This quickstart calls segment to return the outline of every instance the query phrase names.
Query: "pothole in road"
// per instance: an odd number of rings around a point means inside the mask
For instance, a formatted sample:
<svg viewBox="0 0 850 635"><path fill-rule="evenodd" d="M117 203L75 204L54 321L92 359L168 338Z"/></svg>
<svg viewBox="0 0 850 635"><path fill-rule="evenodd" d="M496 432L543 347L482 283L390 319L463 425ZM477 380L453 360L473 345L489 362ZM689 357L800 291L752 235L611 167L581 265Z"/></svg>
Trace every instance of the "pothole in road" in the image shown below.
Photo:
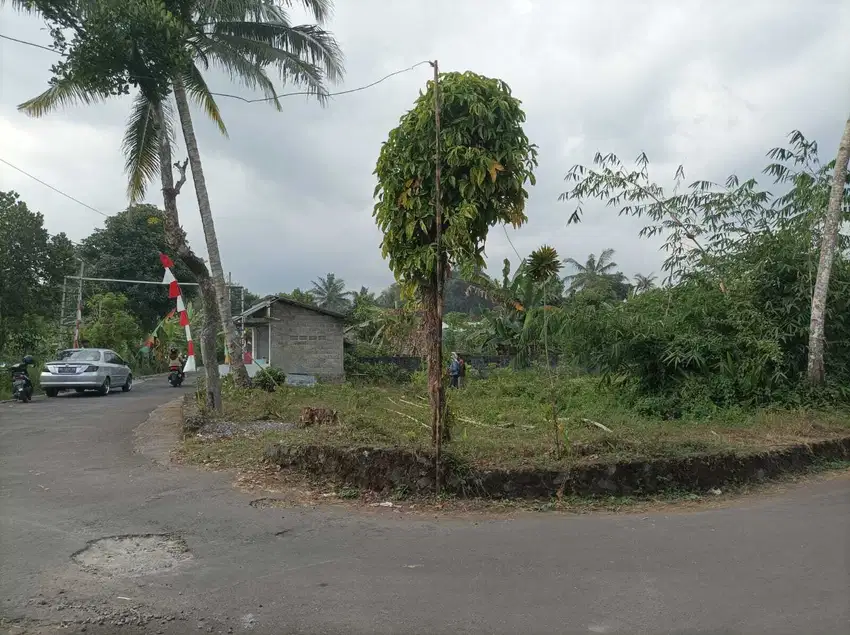
<svg viewBox="0 0 850 635"><path fill-rule="evenodd" d="M186 543L179 537L166 534L145 534L141 535L127 535L107 537L92 541L83 549L73 554L71 559L86 570L108 576L138 576L161 572L175 568L192 557Z"/></svg>
<svg viewBox="0 0 850 635"><path fill-rule="evenodd" d="M274 508L291 507L295 504L287 499L279 498L259 498L249 502L249 505L254 508L261 509Z"/></svg>

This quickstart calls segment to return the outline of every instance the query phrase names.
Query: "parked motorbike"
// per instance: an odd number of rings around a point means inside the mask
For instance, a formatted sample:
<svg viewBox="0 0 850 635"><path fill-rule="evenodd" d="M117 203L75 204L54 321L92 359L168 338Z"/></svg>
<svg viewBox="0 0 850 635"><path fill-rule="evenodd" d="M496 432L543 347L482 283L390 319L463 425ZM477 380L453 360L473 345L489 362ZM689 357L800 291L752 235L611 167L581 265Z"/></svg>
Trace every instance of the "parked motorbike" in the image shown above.
<svg viewBox="0 0 850 635"><path fill-rule="evenodd" d="M28 374L27 367L33 364L35 360L30 356L25 356L21 362L10 366L3 365L1 368L10 372L12 377L12 393L13 399L18 400L24 403L31 401L34 390L34 387Z"/></svg>

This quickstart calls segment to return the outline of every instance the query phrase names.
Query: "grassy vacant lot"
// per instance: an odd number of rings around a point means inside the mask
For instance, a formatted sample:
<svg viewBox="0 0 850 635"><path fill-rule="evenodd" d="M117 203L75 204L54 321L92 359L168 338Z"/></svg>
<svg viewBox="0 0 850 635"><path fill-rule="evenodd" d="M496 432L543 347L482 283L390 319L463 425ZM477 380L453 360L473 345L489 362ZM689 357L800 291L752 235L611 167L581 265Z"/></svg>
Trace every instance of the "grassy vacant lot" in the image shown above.
<svg viewBox="0 0 850 635"><path fill-rule="evenodd" d="M459 459L483 467L563 467L584 463L639 458L683 456L720 451L749 452L850 435L850 413L841 411L767 410L754 411L724 410L700 419L665 420L643 417L621 404L615 391L601 387L596 379L588 377L555 377L561 432L562 457L556 457L548 377L539 373L502 371L486 379L471 380L463 390L448 392L453 437L444 449ZM312 388L280 387L276 392L225 390L223 421L236 423L236 436L213 441L194 436L186 441L185 454L189 460L221 466L242 466L256 463L268 443L283 441L292 444L320 443L347 446L401 446L416 450L430 449L429 412L424 385L416 383L404 386L322 385ZM340 423L269 432L250 432L250 423L260 421L297 422L303 406L331 408L337 411Z"/></svg>

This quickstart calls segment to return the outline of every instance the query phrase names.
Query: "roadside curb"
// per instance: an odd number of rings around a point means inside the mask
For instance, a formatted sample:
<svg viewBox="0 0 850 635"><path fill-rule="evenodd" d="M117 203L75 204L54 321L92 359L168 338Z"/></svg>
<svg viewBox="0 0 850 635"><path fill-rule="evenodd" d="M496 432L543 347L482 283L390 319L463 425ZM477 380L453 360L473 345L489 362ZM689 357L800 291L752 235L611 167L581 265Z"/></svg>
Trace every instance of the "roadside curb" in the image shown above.
<svg viewBox="0 0 850 635"><path fill-rule="evenodd" d="M448 453L444 455L444 490L461 498L538 499L565 495L588 496L614 496L655 494L671 490L706 492L732 485L761 482L789 474L800 473L822 462L850 460L850 436L748 454L707 454L676 458L637 460L572 466L564 470L524 469L482 469L462 463ZM416 494L434 493L434 460L430 453L417 453L398 448L363 447L347 448L324 445L293 445L273 444L265 449L264 458L272 464L324 477L348 486L385 493L401 488Z"/></svg>

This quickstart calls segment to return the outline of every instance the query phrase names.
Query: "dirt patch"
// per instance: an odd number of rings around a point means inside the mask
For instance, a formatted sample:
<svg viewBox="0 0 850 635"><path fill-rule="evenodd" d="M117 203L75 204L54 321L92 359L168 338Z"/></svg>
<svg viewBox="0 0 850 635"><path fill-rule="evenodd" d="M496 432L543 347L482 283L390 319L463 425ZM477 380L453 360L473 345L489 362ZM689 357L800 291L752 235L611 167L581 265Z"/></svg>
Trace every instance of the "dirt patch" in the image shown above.
<svg viewBox="0 0 850 635"><path fill-rule="evenodd" d="M73 554L71 559L89 572L109 576L120 576L129 577L147 575L172 569L191 559L191 554L185 542L180 537L164 534L144 534L107 537L92 541L83 549Z"/></svg>
<svg viewBox="0 0 850 635"><path fill-rule="evenodd" d="M648 495L673 490L704 492L737 484L766 481L788 473L800 473L819 462L847 460L850 456L850 437L750 454L705 454L688 457L578 465L564 470L521 469L483 470L461 463L447 454L445 464L445 491L453 496L466 498L535 499L569 496L617 496ZM396 448L343 448L332 446L274 444L267 448L265 456L273 464L319 476L347 486L389 494L400 491L413 495L426 495L434 489L433 459L430 455Z"/></svg>

